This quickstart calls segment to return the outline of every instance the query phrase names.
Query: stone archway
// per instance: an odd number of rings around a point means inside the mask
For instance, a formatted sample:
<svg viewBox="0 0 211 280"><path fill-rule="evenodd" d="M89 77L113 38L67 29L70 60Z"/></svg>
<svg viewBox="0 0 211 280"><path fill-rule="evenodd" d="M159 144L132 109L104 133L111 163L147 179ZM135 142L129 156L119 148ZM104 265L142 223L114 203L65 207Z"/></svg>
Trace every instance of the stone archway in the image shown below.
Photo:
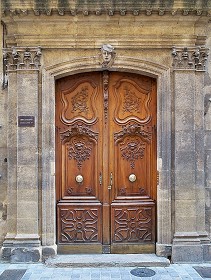
<svg viewBox="0 0 211 280"><path fill-rule="evenodd" d="M118 57L117 55L114 67L108 70L122 71L140 74L157 78L157 168L159 175L157 194L157 238L156 251L157 255L161 255L166 256L170 254L172 237L171 227L171 102L170 79L170 69L159 64L129 57ZM70 61L50 66L43 69L42 94L42 136L42 206L42 237L43 255L51 255L56 254L56 218L55 205L56 201L55 194L55 104L55 80L59 78L78 73L93 71L103 71L96 57L81 57Z"/></svg>

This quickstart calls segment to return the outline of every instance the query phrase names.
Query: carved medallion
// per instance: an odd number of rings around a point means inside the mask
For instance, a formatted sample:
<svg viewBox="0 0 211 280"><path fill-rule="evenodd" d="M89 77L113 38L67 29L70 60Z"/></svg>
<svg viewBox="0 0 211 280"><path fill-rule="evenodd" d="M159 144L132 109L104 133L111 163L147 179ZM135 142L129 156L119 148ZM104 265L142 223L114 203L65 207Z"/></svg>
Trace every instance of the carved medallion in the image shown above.
<svg viewBox="0 0 211 280"><path fill-rule="evenodd" d="M144 152L146 145L146 144L139 139L138 138L134 138L134 139L127 140L120 144L121 155L123 158L124 159L130 162L130 165L134 170L135 166L135 161L139 159L140 158L141 160L144 156Z"/></svg>
<svg viewBox="0 0 211 280"><path fill-rule="evenodd" d="M123 105L123 111L126 112L134 113L135 112L139 113L140 112L141 100L141 99L137 97L135 93L130 91L128 88L125 88L124 98Z"/></svg>

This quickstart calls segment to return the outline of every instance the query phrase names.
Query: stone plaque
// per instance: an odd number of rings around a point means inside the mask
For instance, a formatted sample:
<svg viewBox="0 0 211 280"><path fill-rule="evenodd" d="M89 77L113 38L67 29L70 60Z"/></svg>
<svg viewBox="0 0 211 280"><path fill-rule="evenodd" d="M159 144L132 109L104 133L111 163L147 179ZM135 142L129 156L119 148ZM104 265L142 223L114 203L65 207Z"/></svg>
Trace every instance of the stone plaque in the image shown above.
<svg viewBox="0 0 211 280"><path fill-rule="evenodd" d="M18 126L21 127L34 127L35 125L35 116L18 116Z"/></svg>

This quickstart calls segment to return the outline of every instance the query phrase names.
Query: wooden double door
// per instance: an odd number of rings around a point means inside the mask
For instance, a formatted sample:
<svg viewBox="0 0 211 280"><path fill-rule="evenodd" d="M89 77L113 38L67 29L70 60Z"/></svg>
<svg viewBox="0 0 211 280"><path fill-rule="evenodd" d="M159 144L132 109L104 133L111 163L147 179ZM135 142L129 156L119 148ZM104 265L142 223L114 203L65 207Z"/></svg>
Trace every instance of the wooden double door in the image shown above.
<svg viewBox="0 0 211 280"><path fill-rule="evenodd" d="M156 235L156 188L157 184L156 157L156 80L149 77L128 73L103 71L78 74L57 80L56 87L56 170L57 222L57 237L58 253L139 253L154 252Z"/></svg>

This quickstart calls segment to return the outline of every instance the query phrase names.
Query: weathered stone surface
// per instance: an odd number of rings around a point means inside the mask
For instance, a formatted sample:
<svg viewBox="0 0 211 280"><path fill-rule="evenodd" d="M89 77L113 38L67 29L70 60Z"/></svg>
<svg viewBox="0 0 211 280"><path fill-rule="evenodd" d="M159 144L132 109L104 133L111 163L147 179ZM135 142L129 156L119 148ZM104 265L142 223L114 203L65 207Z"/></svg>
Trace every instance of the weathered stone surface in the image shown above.
<svg viewBox="0 0 211 280"><path fill-rule="evenodd" d="M39 262L41 257L40 252L40 250L36 248L29 248L23 247L25 248L16 248L11 250L11 262L14 263L30 263Z"/></svg>
<svg viewBox="0 0 211 280"><path fill-rule="evenodd" d="M2 1L2 19L7 31L4 35L4 46L9 55L5 57L8 62L8 87L0 91L0 172L1 176L0 181L1 188L0 199L0 244L6 235L3 250L5 258L15 261L33 262L41 259L40 248L29 248L30 236L41 234L43 248L42 253L44 257L56 254L55 167L55 80L65 76L88 71L103 71L100 59L100 49L103 44L111 44L115 49L116 55L112 71L136 72L157 78L157 98L158 102L157 115L157 164L160 175L157 190L157 254L167 256L171 255L172 238L175 233L173 245L173 262L209 260L210 248L203 243L209 241L204 229L211 233L211 198L210 194L211 180L211 155L210 151L211 109L207 104L211 88L211 58L208 56L208 63L206 67L207 55L202 57L202 52L211 46L211 28L208 23L210 6L208 2L202 5L202 1L190 4L190 1L166 1L164 7L162 1L127 1L124 8L120 2L109 1L110 7L106 1L97 1L93 6L93 1L83 2L62 1L54 2L24 1L24 10L19 1ZM35 127L29 128L17 127L17 115L35 115ZM186 46L189 54L188 62L178 55L183 62L175 67L175 56L171 57L173 45L179 54L183 54ZM25 241L24 247L16 244L17 236L22 234ZM33 55L38 51L38 60L35 64L27 52L31 49ZM17 52L21 53L19 60L13 60ZM185 243L178 235L178 230L186 239ZM6 70L0 64L0 75ZM187 234L188 230L192 231L196 235ZM39 55L40 45L42 56ZM3 58L1 50L0 58ZM198 58L197 50L200 54Z"/></svg>
<svg viewBox="0 0 211 280"><path fill-rule="evenodd" d="M203 250L202 245L174 245L172 251L172 261L178 263L201 263L203 260Z"/></svg>

